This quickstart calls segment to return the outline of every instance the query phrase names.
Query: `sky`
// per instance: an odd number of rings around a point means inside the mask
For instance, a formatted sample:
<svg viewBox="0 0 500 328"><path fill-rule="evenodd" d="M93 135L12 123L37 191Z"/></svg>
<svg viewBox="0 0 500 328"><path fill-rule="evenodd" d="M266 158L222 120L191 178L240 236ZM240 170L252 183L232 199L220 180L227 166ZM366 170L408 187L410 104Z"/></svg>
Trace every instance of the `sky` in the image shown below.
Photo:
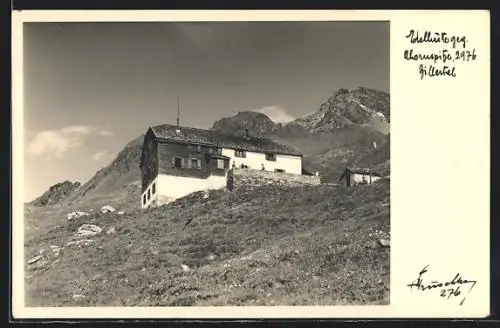
<svg viewBox="0 0 500 328"><path fill-rule="evenodd" d="M177 99L180 99L180 125L207 129L218 119L235 115L240 111L250 110L263 112L276 122L284 123L314 111L339 88L352 89L361 86L389 92L389 22L203 22L105 23L79 22L75 23L24 23L24 130L25 202L38 197L52 185L65 180L85 182L99 169L108 165L128 142L145 132L149 126L166 123L175 124L177 117Z"/></svg>

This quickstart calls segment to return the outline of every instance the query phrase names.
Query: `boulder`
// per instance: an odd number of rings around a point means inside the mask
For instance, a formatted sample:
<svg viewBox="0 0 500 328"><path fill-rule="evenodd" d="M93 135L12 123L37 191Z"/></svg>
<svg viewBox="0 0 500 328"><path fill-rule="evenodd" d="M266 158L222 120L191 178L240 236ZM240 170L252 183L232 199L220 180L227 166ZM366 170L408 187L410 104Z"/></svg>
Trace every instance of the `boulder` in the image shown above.
<svg viewBox="0 0 500 328"><path fill-rule="evenodd" d="M28 263L28 264L32 264L37 262L38 261L43 257L39 255L40 256L36 256L29 260Z"/></svg>
<svg viewBox="0 0 500 328"><path fill-rule="evenodd" d="M76 234L78 237L85 236L91 236L96 235L102 232L102 229L99 227L95 225L89 224L83 224L83 225L79 227Z"/></svg>
<svg viewBox="0 0 500 328"><path fill-rule="evenodd" d="M380 239L379 242L381 246L386 247L390 247L390 240L384 239Z"/></svg>
<svg viewBox="0 0 500 328"><path fill-rule="evenodd" d="M116 211L112 206L106 205L102 207L100 211L104 214L105 213L111 213Z"/></svg>
<svg viewBox="0 0 500 328"><path fill-rule="evenodd" d="M87 216L88 214L88 213L80 211L73 211L75 212L68 213L67 216L67 220L70 221L79 217L83 216Z"/></svg>

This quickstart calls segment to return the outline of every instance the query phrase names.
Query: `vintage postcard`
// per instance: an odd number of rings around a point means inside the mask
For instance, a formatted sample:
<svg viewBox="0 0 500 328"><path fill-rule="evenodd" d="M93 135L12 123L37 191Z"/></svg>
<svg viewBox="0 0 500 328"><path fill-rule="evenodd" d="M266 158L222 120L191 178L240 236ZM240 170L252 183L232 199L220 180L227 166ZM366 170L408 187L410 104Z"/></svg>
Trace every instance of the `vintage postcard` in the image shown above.
<svg viewBox="0 0 500 328"><path fill-rule="evenodd" d="M482 317L489 315L489 232L490 20L488 11L215 11L13 11L13 267L13 317L18 318L335 318Z"/></svg>

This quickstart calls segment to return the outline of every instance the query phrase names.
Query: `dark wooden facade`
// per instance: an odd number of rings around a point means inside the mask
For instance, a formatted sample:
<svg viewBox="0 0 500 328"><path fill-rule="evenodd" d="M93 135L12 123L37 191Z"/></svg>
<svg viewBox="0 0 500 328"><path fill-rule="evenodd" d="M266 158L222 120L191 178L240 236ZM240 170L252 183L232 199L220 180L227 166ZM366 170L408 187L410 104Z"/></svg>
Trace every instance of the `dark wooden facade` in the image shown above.
<svg viewBox="0 0 500 328"><path fill-rule="evenodd" d="M158 143L153 132L150 128L145 135L142 150L140 167L141 169L142 191L143 193L149 185L155 178L158 174L159 167L158 158Z"/></svg>
<svg viewBox="0 0 500 328"><path fill-rule="evenodd" d="M193 143L189 143L175 142L157 139L151 129L145 135L141 159L142 185L142 192L144 192L151 183L159 174L206 179L211 175L217 175L224 176L229 169L229 158L221 154L222 150L221 148Z"/></svg>

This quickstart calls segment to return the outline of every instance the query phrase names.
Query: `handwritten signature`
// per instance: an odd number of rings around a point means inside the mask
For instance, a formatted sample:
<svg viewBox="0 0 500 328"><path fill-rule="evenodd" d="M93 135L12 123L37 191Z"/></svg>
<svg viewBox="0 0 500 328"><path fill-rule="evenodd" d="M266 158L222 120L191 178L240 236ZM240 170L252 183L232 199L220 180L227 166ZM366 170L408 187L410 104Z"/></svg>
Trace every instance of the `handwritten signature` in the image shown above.
<svg viewBox="0 0 500 328"><path fill-rule="evenodd" d="M458 272L453 279L448 281L431 281L430 284L425 284L422 277L427 272L430 265L426 265L419 273L418 278L411 283L407 285L412 290L416 287L420 291L425 291L439 289L441 297L449 299L453 297L463 296L463 298L459 304L462 305L469 294L474 287L478 281L464 279ZM459 287L469 285L470 287L464 296L464 292Z"/></svg>

